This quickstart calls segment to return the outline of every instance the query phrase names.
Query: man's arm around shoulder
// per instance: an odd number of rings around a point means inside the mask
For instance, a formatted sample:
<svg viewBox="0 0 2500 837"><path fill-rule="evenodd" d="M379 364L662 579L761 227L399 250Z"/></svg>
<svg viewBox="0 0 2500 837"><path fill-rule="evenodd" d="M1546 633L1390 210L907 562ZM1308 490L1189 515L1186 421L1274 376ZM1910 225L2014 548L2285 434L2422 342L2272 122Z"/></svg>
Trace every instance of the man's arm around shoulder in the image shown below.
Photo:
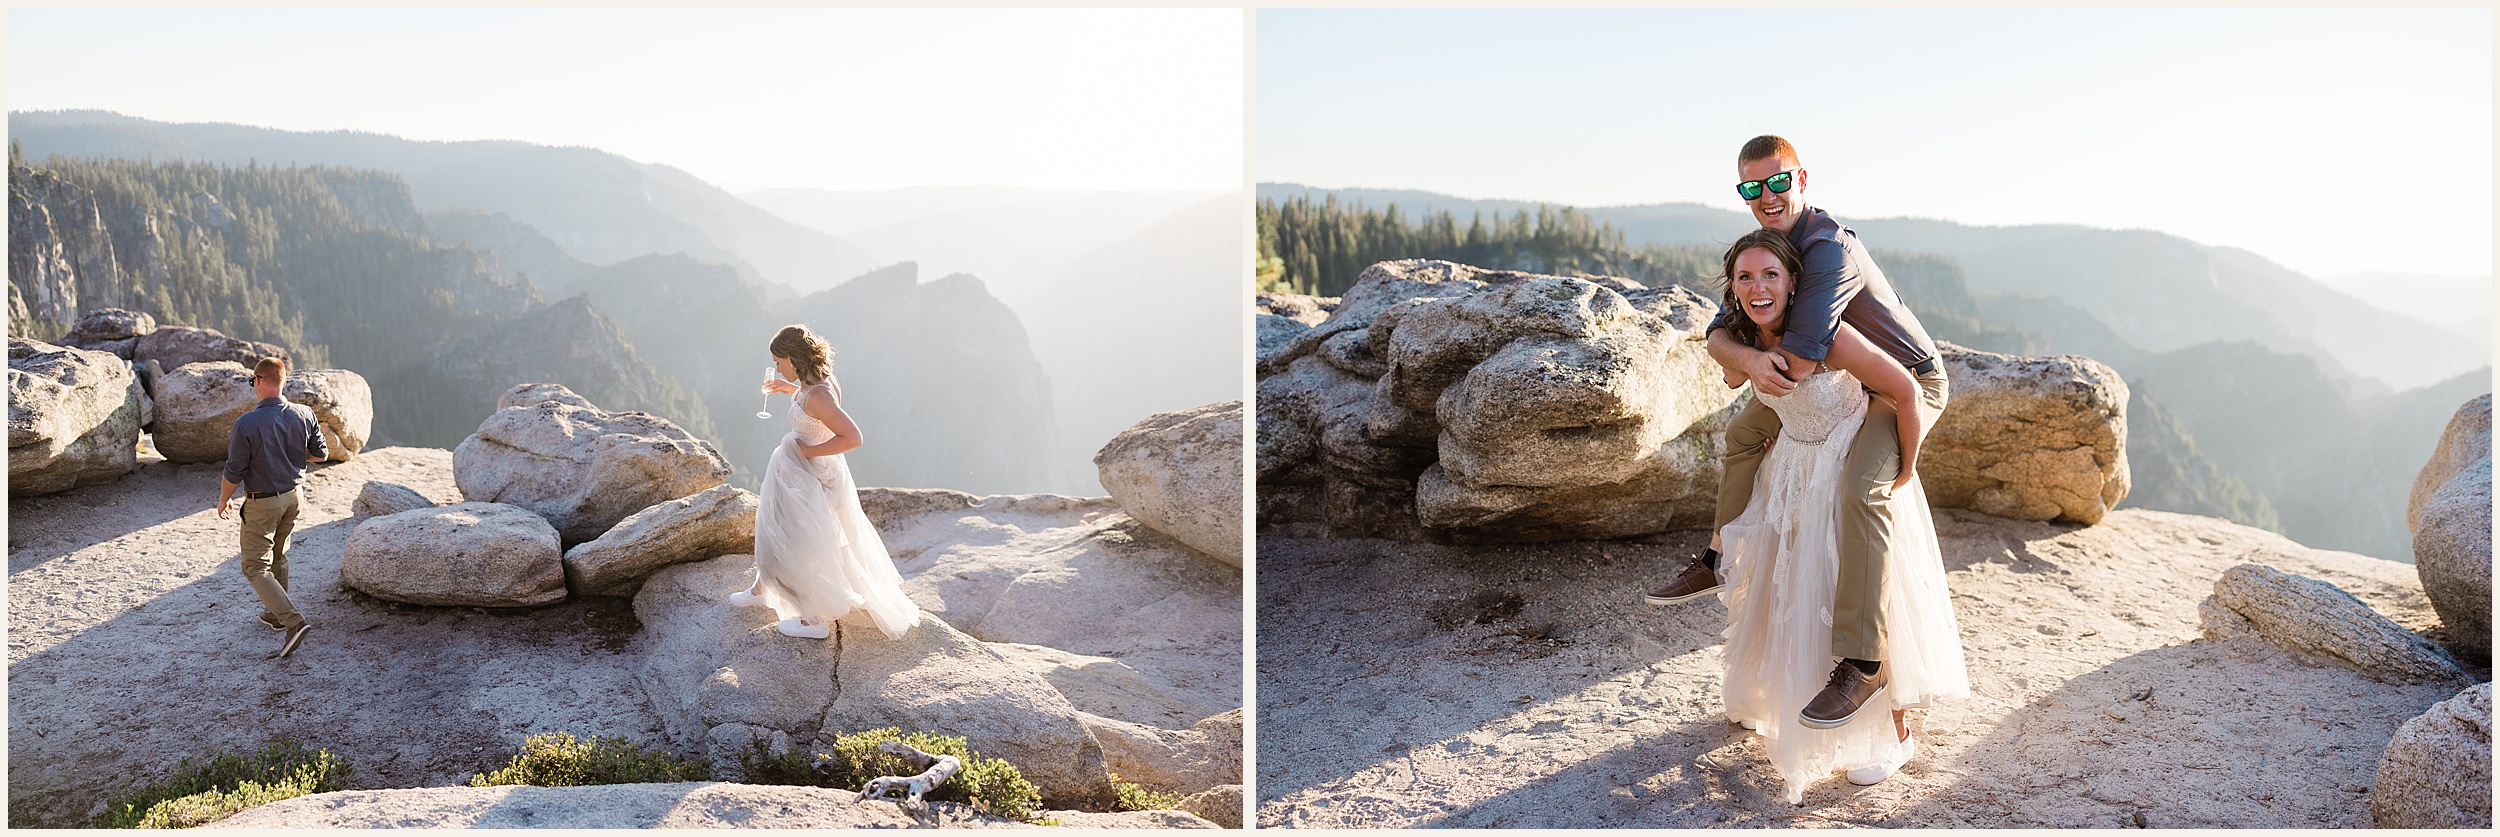
<svg viewBox="0 0 2500 837"><path fill-rule="evenodd" d="M1787 376L1788 363L1779 353L1761 350L1742 344L1725 328L1714 328L1708 333L1707 344L1710 356L1724 368L1744 377L1755 385L1757 392L1775 396L1786 395L1796 384Z"/></svg>

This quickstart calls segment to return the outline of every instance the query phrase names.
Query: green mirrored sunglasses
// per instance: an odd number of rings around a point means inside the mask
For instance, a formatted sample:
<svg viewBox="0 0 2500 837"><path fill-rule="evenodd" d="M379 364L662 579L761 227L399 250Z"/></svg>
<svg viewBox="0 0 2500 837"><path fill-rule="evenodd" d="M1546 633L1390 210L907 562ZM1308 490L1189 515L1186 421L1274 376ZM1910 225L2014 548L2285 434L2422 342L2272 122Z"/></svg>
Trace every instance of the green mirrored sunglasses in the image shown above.
<svg viewBox="0 0 2500 837"><path fill-rule="evenodd" d="M1759 198L1766 188L1773 193L1786 193L1791 190L1794 174L1798 171L1793 169L1780 172L1762 180L1750 180L1739 183L1737 189L1744 200L1749 201Z"/></svg>

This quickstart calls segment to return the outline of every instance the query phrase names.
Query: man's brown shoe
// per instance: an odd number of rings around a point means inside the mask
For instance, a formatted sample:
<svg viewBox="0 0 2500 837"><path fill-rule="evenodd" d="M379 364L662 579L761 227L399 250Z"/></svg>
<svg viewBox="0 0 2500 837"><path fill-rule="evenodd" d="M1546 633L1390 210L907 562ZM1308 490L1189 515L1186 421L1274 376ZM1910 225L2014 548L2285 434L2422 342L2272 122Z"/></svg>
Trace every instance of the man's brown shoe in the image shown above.
<svg viewBox="0 0 2500 837"><path fill-rule="evenodd" d="M1646 594L1645 599L1648 603L1656 605L1669 605L1683 602L1719 591L1723 586L1718 574L1709 567L1700 556L1696 554L1681 575L1664 587Z"/></svg>
<svg viewBox="0 0 2500 837"><path fill-rule="evenodd" d="M1849 661L1844 660L1837 663L1825 688L1810 701L1800 713L1799 720L1803 726L1814 729L1831 729L1846 725L1874 697L1882 693L1888 685L1889 672L1880 668L1874 676L1865 674Z"/></svg>
<svg viewBox="0 0 2500 837"><path fill-rule="evenodd" d="M309 626L309 622L300 622L286 631L282 647L277 656L282 658L290 655L299 647Z"/></svg>

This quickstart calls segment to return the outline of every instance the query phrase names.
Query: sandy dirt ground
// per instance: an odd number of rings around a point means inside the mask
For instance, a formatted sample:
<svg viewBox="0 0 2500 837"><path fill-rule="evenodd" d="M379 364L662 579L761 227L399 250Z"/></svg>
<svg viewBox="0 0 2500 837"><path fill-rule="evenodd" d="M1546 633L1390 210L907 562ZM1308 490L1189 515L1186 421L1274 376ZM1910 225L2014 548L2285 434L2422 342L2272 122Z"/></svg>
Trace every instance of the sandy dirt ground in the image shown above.
<svg viewBox="0 0 2500 837"><path fill-rule="evenodd" d="M238 522L215 517L220 467L150 461L120 482L9 502L8 651L8 821L11 826L80 826L128 782L160 780L180 758L219 748L248 748L281 734L331 749L359 770L346 786L360 788L463 784L471 774L499 767L530 732L562 730L659 742L665 738L636 681L630 600L591 598L538 609L425 608L380 601L340 586L337 568L353 524L351 502L366 479L404 483L440 502L457 501L447 450L385 447L311 471L290 557L292 598L314 627L296 654L275 659L281 635L256 621L261 607L237 568Z"/></svg>
<svg viewBox="0 0 2500 837"><path fill-rule="evenodd" d="M1643 604L1641 592L1668 579L1707 537L1697 530L1628 541L1496 546L1437 546L1384 541L1262 538L1259 546L1257 822L1264 827L2367 827L2376 763L2397 726L2467 685L2394 681L2257 640L2201 640L2196 607L2226 568L2251 561L2337 584L2409 629L2440 637L2411 566L2349 553L2312 550L2270 533L2211 518L2128 509L2090 527L2027 523L1944 509L1936 515L1974 693L1911 716L1921 752L1894 778L1863 788L1835 776L1809 787L1803 805L1787 805L1757 738L1723 718L1717 653L1727 613L1714 597L1666 608ZM2466 663L2475 678L2489 679L2488 659Z"/></svg>

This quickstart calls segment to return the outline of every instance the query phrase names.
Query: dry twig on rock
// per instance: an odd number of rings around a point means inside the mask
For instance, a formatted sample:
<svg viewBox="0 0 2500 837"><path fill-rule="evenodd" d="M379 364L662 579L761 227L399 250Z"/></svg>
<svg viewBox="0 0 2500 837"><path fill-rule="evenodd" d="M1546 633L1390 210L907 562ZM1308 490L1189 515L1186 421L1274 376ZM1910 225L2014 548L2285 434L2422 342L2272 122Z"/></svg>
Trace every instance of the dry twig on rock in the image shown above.
<svg viewBox="0 0 2500 837"><path fill-rule="evenodd" d="M923 795L939 786L961 769L961 762L954 756L931 754L898 740L884 742L878 749L898 756L915 766L927 766L922 773L909 777L881 776L866 783L855 798L854 803L871 799L889 799L894 791L902 791L906 795L897 802L914 803L921 801Z"/></svg>

